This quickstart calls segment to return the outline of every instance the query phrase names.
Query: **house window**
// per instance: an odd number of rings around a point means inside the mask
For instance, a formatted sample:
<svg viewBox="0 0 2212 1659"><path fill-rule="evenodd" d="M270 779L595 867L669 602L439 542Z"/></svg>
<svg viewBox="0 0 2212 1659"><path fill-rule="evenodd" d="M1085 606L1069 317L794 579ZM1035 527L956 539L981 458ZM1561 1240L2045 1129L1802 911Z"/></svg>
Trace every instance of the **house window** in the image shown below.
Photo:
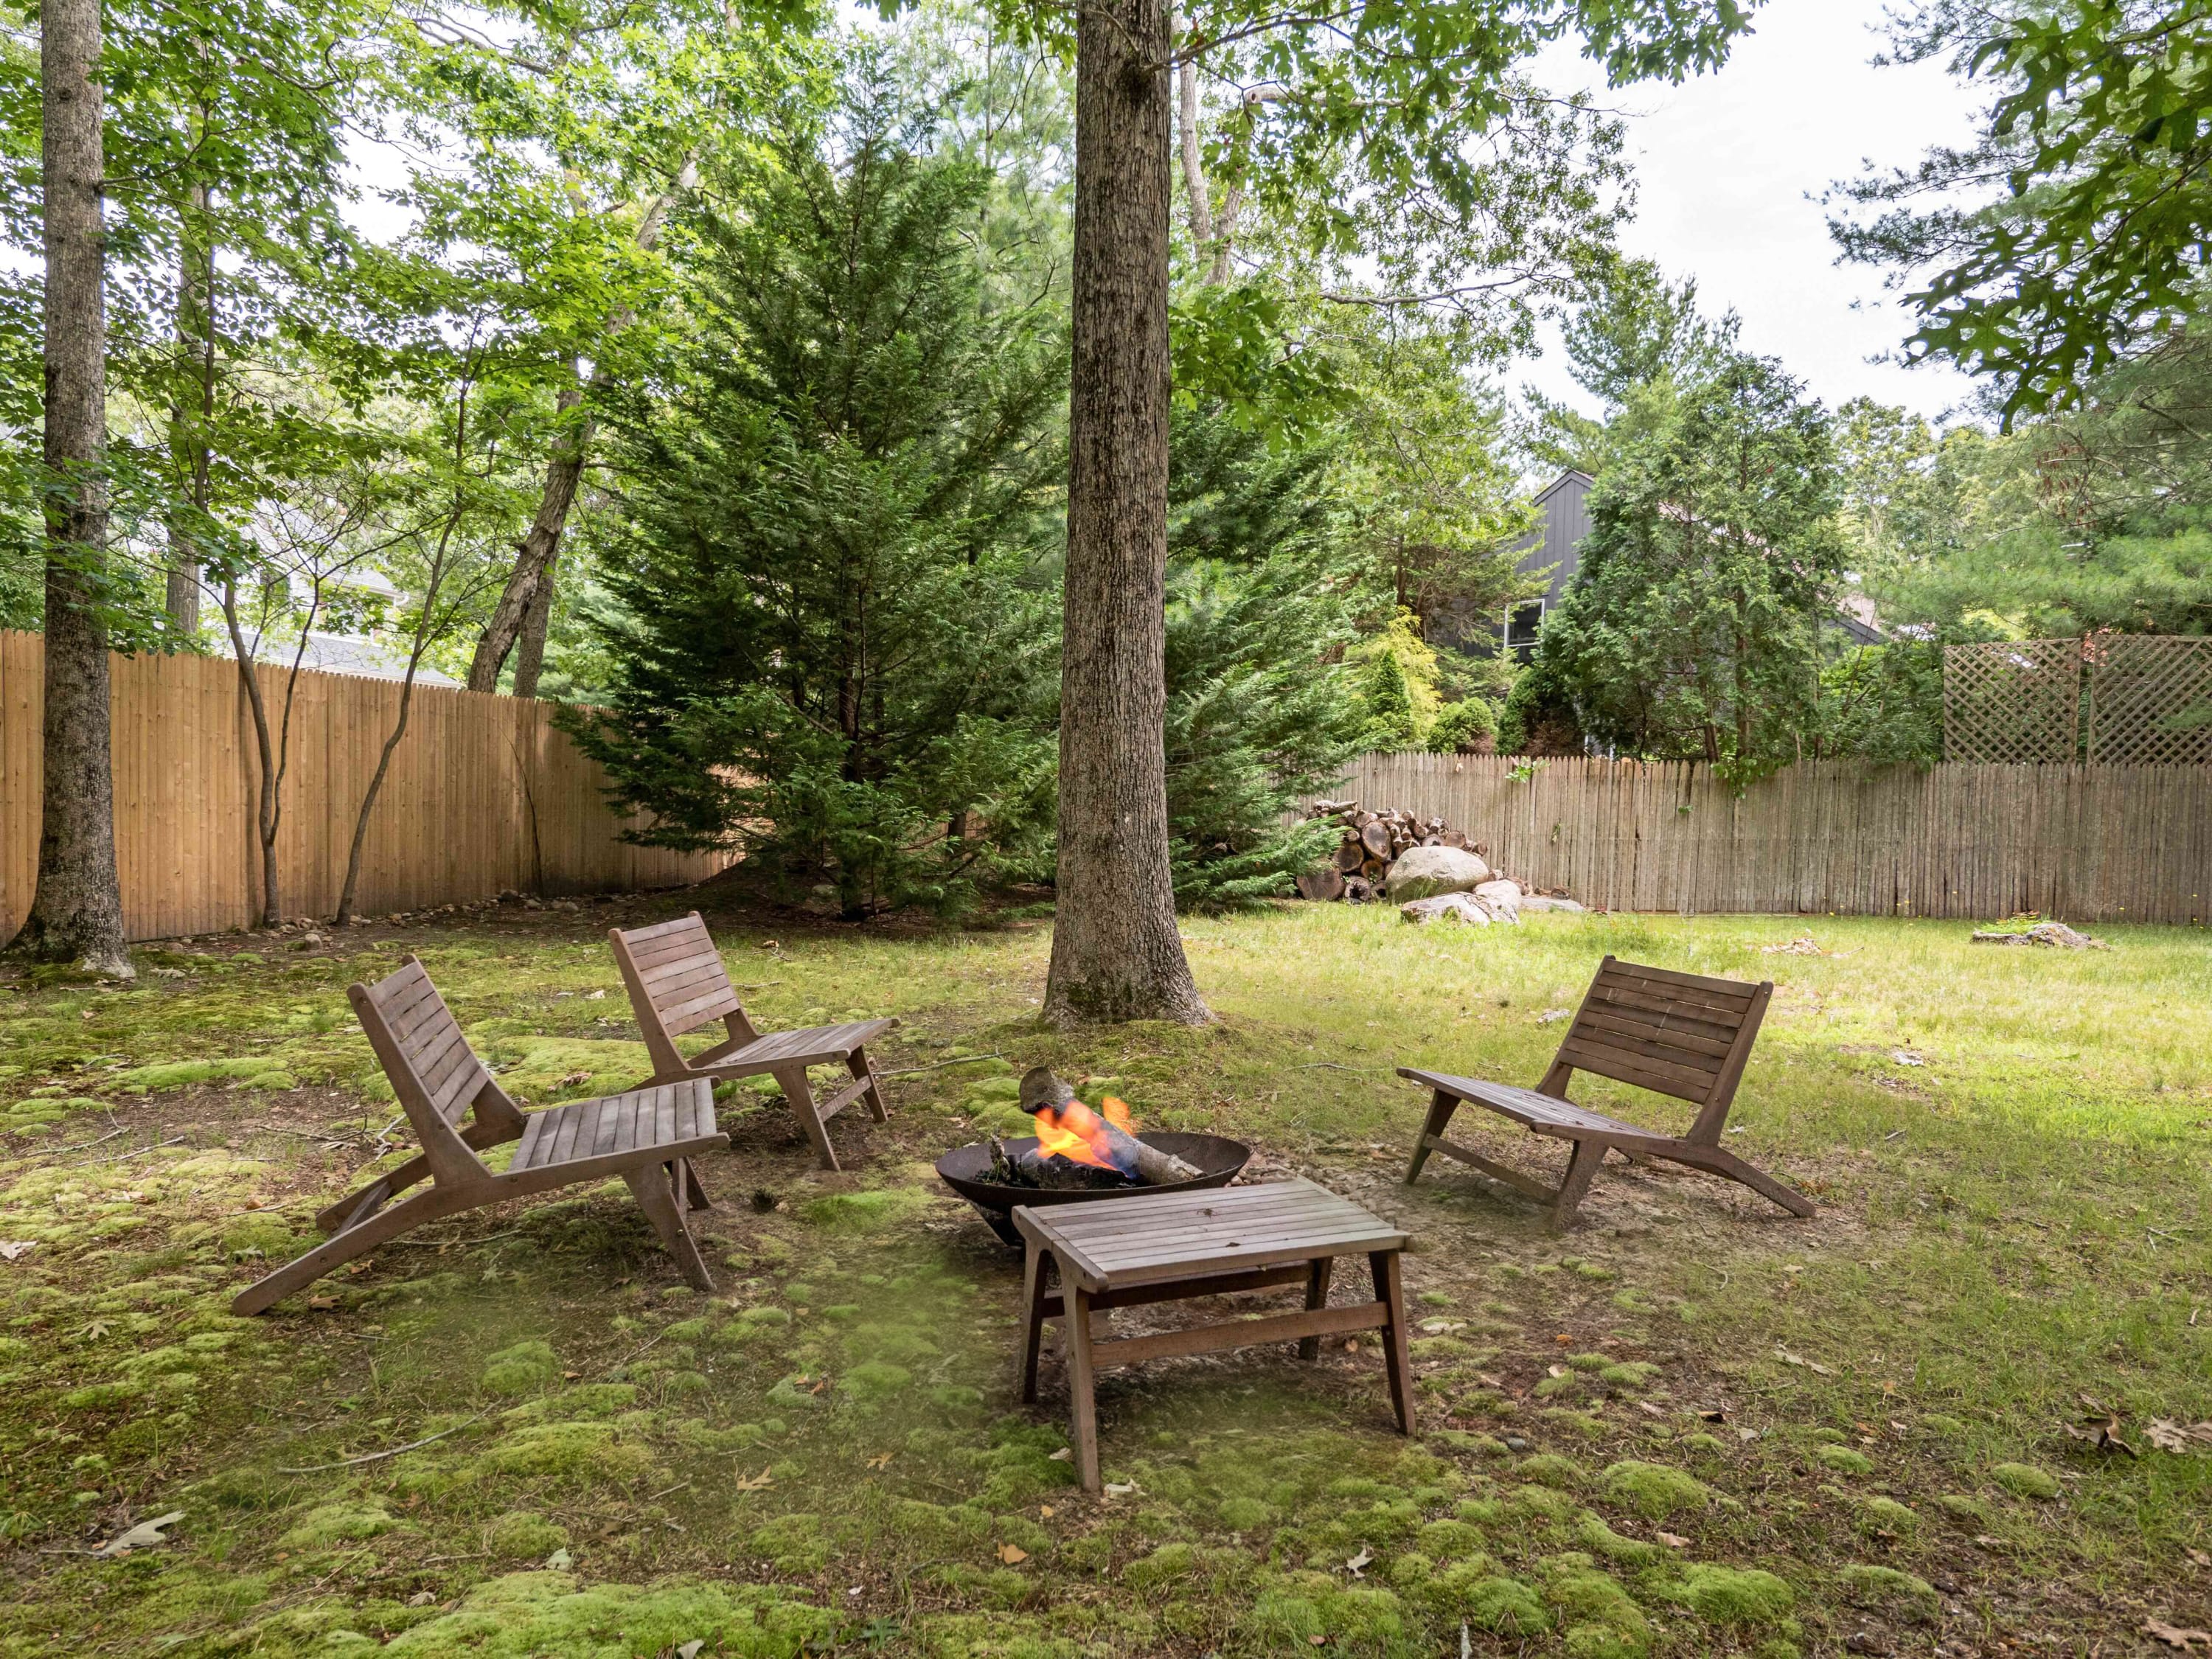
<svg viewBox="0 0 2212 1659"><path fill-rule="evenodd" d="M1525 649L1534 647L1537 642L1545 613L1545 600L1540 598L1515 603L1508 606L1505 614L1505 643L1509 649Z"/></svg>

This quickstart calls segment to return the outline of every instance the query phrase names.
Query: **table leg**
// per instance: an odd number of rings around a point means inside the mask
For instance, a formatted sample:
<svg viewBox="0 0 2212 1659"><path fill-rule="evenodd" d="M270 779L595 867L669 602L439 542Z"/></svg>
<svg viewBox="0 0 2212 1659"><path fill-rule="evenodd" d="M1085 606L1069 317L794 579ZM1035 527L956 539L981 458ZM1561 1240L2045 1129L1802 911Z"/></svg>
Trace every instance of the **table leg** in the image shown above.
<svg viewBox="0 0 2212 1659"><path fill-rule="evenodd" d="M1310 1311L1326 1307L1333 1268L1333 1257L1322 1256L1310 1262L1304 1307ZM1302 1339L1299 1345L1299 1358L1304 1361L1316 1361L1319 1358L1321 1339L1317 1334Z"/></svg>
<svg viewBox="0 0 2212 1659"><path fill-rule="evenodd" d="M1412 1434L1415 1431L1414 1408L1411 1393L1407 1325L1398 1251L1371 1252L1370 1261L1376 1298L1385 1304L1388 1322L1382 1332L1392 1403L1402 1433Z"/></svg>
<svg viewBox="0 0 2212 1659"><path fill-rule="evenodd" d="M1094 1376L1091 1360L1091 1297L1063 1269L1060 1279L1066 1316L1064 1322L1075 1455L1081 1485L1087 1492L1097 1493L1102 1490L1097 1430Z"/></svg>
<svg viewBox="0 0 2212 1659"><path fill-rule="evenodd" d="M1046 1296L1045 1252L1032 1241L1026 1245L1024 1296L1025 1330L1021 1371L1022 1399L1025 1404L1035 1404L1038 1396L1038 1372Z"/></svg>

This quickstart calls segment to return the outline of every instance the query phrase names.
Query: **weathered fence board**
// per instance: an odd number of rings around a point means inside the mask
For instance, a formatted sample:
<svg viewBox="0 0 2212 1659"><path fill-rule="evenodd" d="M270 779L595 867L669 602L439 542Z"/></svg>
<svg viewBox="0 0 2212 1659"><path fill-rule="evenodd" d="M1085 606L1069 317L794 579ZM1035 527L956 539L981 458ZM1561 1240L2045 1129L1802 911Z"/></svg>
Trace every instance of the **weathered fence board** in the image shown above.
<svg viewBox="0 0 2212 1659"><path fill-rule="evenodd" d="M1740 799L1704 765L1549 758L1522 779L1511 757L1379 753L1361 757L1340 794L1374 806L1438 817L1492 848L1492 862L1543 887L1561 887L1592 907L1638 911L1832 913L1990 918L2031 910L2081 921L2202 923L2212 918L2212 766L1946 763L1927 770L1845 762L1800 763L1751 786Z"/></svg>
<svg viewBox="0 0 2212 1659"><path fill-rule="evenodd" d="M619 840L623 825L603 798L604 773L551 725L552 703L418 685L407 733L396 753L367 836L358 907L368 915L493 896L503 889L550 894L674 885L714 874L727 859L635 847ZM118 869L130 937L152 939L247 925L258 892L256 822L259 770L250 714L234 664L224 658L112 656L112 734ZM359 805L398 712L398 684L362 678L303 672L295 706L277 845L284 915L327 916L335 909ZM0 633L0 939L13 932L32 900L40 831L43 640L35 634ZM258 670L273 721L285 694L283 669Z"/></svg>

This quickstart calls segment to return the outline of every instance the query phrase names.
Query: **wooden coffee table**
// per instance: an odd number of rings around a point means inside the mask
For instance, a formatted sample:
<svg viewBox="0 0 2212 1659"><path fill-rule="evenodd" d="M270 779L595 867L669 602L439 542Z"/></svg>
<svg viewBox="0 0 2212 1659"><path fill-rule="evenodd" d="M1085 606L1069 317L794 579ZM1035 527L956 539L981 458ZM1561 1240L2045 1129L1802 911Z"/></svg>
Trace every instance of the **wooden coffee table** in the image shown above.
<svg viewBox="0 0 2212 1659"><path fill-rule="evenodd" d="M1042 1327L1048 1320L1063 1320L1077 1467L1085 1489L1100 1490L1094 1382L1097 1370L1150 1359L1296 1340L1303 1359L1316 1359L1322 1336L1381 1328L1392 1401L1401 1433L1414 1431L1399 1255L1409 1236L1350 1201L1305 1180L1254 1186L1139 1195L1080 1204L1015 1207L1011 1217L1026 1243L1023 1399L1036 1401ZM1096 1310L1291 1285L1306 1288L1304 1310L1121 1339L1094 1340L1089 1316ZM1333 1308L1327 1300L1336 1256L1366 1255L1375 1299ZM1047 1258L1056 1270L1058 1290L1047 1289Z"/></svg>

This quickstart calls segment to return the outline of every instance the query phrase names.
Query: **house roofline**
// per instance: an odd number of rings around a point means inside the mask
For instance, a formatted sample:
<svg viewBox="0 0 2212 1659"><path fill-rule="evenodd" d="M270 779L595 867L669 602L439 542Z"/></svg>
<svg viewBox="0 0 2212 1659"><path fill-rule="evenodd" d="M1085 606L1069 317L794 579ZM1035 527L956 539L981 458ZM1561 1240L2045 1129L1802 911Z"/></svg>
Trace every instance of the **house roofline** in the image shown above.
<svg viewBox="0 0 2212 1659"><path fill-rule="evenodd" d="M1577 469L1569 469L1565 471L1549 484L1534 495L1534 501L1541 503L1572 481L1579 480L1584 486L1594 487L1595 481L1593 476Z"/></svg>

